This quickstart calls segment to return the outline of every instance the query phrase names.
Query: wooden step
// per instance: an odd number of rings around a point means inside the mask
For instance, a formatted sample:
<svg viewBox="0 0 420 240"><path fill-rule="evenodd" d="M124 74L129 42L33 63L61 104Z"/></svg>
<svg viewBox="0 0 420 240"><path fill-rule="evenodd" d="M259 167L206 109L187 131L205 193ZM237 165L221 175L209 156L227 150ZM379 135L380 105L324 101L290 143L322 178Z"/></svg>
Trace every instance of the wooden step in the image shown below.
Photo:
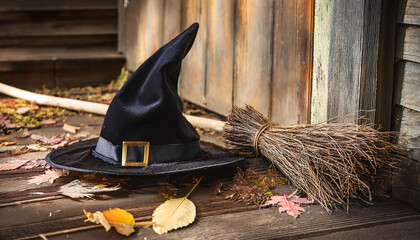
<svg viewBox="0 0 420 240"><path fill-rule="evenodd" d="M44 86L51 88L56 87L77 87L89 85L94 85L105 84L116 78L125 62L124 56L116 52L115 48L96 47L86 48L72 48L51 47L47 48L4 48L0 57L0 81L17 87L28 89L38 89Z"/></svg>
<svg viewBox="0 0 420 240"><path fill-rule="evenodd" d="M0 0L0 12L15 11L35 11L58 10L69 10L92 9L98 10L103 9L117 9L117 0Z"/></svg>
<svg viewBox="0 0 420 240"><path fill-rule="evenodd" d="M86 47L90 46L103 47L113 47L115 50L117 47L117 40L118 38L116 34L96 34L98 35L75 36L42 36L20 37L12 37L0 38L0 53L3 54L4 48L9 47L47 47L45 46L54 47Z"/></svg>
<svg viewBox="0 0 420 240"><path fill-rule="evenodd" d="M86 22L78 20L74 20L72 21L50 21L41 23L35 22L29 22L10 24L0 24L0 37L13 37L36 36L48 36L91 35L117 34L117 26L115 21L111 21L108 23Z"/></svg>
<svg viewBox="0 0 420 240"><path fill-rule="evenodd" d="M32 46L85 46L89 45L108 46L117 47L117 12L114 10L95 11L91 10L84 10L82 11L51 11L29 12L9 12L0 14L0 47L13 46L31 47Z"/></svg>

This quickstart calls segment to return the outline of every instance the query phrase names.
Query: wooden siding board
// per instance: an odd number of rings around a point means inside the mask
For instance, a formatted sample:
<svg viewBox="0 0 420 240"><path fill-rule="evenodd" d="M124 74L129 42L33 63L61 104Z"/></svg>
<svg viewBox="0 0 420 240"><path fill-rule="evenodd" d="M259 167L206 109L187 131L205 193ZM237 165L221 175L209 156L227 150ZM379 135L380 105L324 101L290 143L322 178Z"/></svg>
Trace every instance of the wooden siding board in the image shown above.
<svg viewBox="0 0 420 240"><path fill-rule="evenodd" d="M412 61L420 63L420 27L412 26L400 26L397 30L397 39L396 56L400 59Z"/></svg>
<svg viewBox="0 0 420 240"><path fill-rule="evenodd" d="M396 64L396 71L394 103L420 112L420 64L412 62L406 61L401 61Z"/></svg>
<svg viewBox="0 0 420 240"><path fill-rule="evenodd" d="M250 1L237 1L237 29L236 70L235 89L234 104L241 106L247 104L251 105L263 114L269 117L270 111L270 103L272 71L272 56L273 52L272 45L273 13L274 1L269 1L248 0Z"/></svg>
<svg viewBox="0 0 420 240"><path fill-rule="evenodd" d="M361 46L364 10L364 5L359 2L341 0L333 2L332 15L332 19L331 30L332 28L330 47L329 65L328 114L328 119L350 112L354 112L359 110L359 102L360 78L361 72L360 65L362 61L362 50Z"/></svg>
<svg viewBox="0 0 420 240"><path fill-rule="evenodd" d="M185 29L195 22L200 24L197 36L191 49L187 56L184 58L180 76L181 78L179 85L179 92L181 96L197 104L205 106L206 104L205 88L206 84L206 75L207 41L207 6L208 2L204 0L182 0L182 29Z"/></svg>
<svg viewBox="0 0 420 240"><path fill-rule="evenodd" d="M331 40L329 61L328 112L328 119L348 113L359 113L356 115L365 115L371 123L375 121L375 111L369 111L359 112L359 110L375 110L375 102L378 97L386 97L376 95L377 83L378 55L378 42L380 31L380 18L381 0L370 1L361 0L359 1L334 1L332 11Z"/></svg>
<svg viewBox="0 0 420 240"><path fill-rule="evenodd" d="M329 65L330 42L331 34L331 21L332 9L331 0L317 0L315 3L314 23L313 58L312 92L311 95L311 123L315 124L327 121L328 91L328 85L329 73L328 69Z"/></svg>
<svg viewBox="0 0 420 240"><path fill-rule="evenodd" d="M400 0L399 3L397 19L398 23L404 24L419 25L420 25L420 1L418 0Z"/></svg>
<svg viewBox="0 0 420 240"><path fill-rule="evenodd" d="M309 107L310 83L311 57L312 47L312 17L313 1L307 1L296 0L292 1L275 1L275 7L276 11L275 16L273 56L272 110L271 119L284 125L307 123L309 119L308 112Z"/></svg>
<svg viewBox="0 0 420 240"><path fill-rule="evenodd" d="M181 26L181 5L182 1L180 0L167 0L165 1L164 2L164 12L163 16L164 20L163 35L163 43L167 43L168 42L177 36L182 31Z"/></svg>
<svg viewBox="0 0 420 240"><path fill-rule="evenodd" d="M206 93L207 107L221 114L228 114L232 107L233 81L234 55L234 0L210 0L208 3L208 17L207 40L207 59L206 82Z"/></svg>

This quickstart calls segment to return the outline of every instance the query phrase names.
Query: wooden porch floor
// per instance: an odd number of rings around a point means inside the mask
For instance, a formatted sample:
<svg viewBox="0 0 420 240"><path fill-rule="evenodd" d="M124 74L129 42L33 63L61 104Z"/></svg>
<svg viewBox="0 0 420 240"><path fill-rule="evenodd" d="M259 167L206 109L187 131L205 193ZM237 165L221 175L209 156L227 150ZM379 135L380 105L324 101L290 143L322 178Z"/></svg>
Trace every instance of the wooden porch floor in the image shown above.
<svg viewBox="0 0 420 240"><path fill-rule="evenodd" d="M209 195L208 184L202 182L189 198L197 205L197 219L192 225L163 235L158 235L149 227L140 227L127 239L288 239L292 238L325 239L417 239L420 235L420 213L409 206L386 196L376 197L373 206L358 202L352 203L348 216L344 209L328 215L318 204L305 206L305 212L297 219L278 212L277 208L260 209L256 206L245 205L242 203L225 200L223 196ZM117 207L127 210L132 213L137 221L150 221L153 210L162 202L157 196L156 187L168 185L172 177L138 178L129 178L130 186L111 194L111 198L103 197L93 201L76 201L56 193L59 187L77 178L77 174L73 173L58 179L54 184L44 183L40 185L28 184L27 180L32 176L39 175L45 171L41 167L29 170L0 171L0 239L39 238L38 234L45 234L62 230L75 231L48 237L48 239L124 239L112 229L107 233L102 227L77 231L78 227L83 229L94 224L84 222L85 217L82 208L92 212ZM103 117L71 116L67 118L66 123L81 127L80 131L88 132L93 135L99 135ZM64 133L62 123L53 126L32 130L33 134L51 136ZM43 159L47 152L35 152L16 156L0 156L0 162L21 159ZM232 173L229 169L223 169L220 174L224 183L231 181ZM20 139L17 146L0 147L0 150L17 148L30 143L30 139ZM260 160L250 160L246 163L260 169L265 164ZM205 135L201 138L207 141L217 141L217 135ZM280 189L280 193L290 193L289 187L285 185ZM11 134L12 140L17 134Z"/></svg>

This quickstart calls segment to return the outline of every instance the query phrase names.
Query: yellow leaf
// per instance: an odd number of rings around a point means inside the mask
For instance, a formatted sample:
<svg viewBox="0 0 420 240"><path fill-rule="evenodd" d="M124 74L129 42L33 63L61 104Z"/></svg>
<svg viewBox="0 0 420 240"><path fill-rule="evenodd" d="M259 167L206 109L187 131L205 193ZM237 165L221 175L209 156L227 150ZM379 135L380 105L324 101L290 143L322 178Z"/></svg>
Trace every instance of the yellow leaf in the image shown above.
<svg viewBox="0 0 420 240"><path fill-rule="evenodd" d="M187 198L198 185L202 178L202 176L187 194L184 198L177 198L168 200L156 208L152 216L153 226L154 231L159 234L164 234L171 230L186 226L192 223L195 219L196 213L196 209L194 203Z"/></svg>
<svg viewBox="0 0 420 240"><path fill-rule="evenodd" d="M168 200L155 209L152 217L153 219L153 228L156 233L161 234L167 233L168 231L189 225L195 220L196 214L196 209L194 203L185 197L181 198L172 199Z"/></svg>
<svg viewBox="0 0 420 240"><path fill-rule="evenodd" d="M88 221L90 221L94 223L103 225L107 232L111 227L111 226L104 216L102 212L98 211L97 211L94 213L88 212L83 209L83 210L85 214L88 219L85 220L85 222Z"/></svg>
<svg viewBox="0 0 420 240"><path fill-rule="evenodd" d="M125 236L129 236L130 234L134 232L134 230L133 226L135 222L134 217L128 212L124 210L118 208L114 208L107 211L104 211L103 214L106 219L109 223L112 226L116 228L117 232Z"/></svg>

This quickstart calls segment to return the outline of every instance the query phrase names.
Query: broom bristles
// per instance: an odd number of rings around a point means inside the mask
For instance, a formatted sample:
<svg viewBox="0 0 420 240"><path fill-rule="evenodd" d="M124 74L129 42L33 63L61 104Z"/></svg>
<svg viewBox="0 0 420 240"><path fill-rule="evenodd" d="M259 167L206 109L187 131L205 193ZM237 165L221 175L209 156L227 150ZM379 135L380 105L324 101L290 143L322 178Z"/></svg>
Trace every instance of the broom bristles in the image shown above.
<svg viewBox="0 0 420 240"><path fill-rule="evenodd" d="M311 198L317 201L329 212L340 204L349 203L350 198L368 197L371 201L371 186L378 167L388 166L393 168L397 166L404 153L403 148L389 142L389 137L396 136L396 132L380 132L374 129L369 124L358 125L351 123L327 123L325 124L314 124L290 126L281 126L277 124L270 126L262 132L257 140L258 151L269 160L296 186L303 191ZM228 118L223 133L223 140L228 148L234 153L246 156L255 156L254 139L261 127L271 121L250 106L239 108L235 106Z"/></svg>

